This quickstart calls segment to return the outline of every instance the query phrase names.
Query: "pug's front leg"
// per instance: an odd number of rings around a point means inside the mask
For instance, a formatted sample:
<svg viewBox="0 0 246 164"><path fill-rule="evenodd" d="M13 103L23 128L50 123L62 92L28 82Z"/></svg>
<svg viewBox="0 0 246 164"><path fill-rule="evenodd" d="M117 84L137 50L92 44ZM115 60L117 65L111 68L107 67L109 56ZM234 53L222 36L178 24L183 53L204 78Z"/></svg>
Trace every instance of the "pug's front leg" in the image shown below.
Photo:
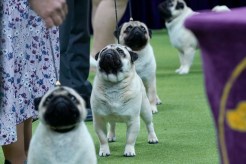
<svg viewBox="0 0 246 164"><path fill-rule="evenodd" d="M148 82L145 87L147 92L147 96L151 105L151 109L152 113L156 113L158 112L156 104L157 105L159 103L160 104L161 102L159 98L157 101L158 95L157 97L156 82L156 78L154 77L152 77L151 81ZM158 103L156 102L158 101Z"/></svg>
<svg viewBox="0 0 246 164"><path fill-rule="evenodd" d="M105 157L110 155L110 151L107 138L107 122L106 122L102 119L99 117L94 116L94 128L96 132L100 142L99 156Z"/></svg>
<svg viewBox="0 0 246 164"><path fill-rule="evenodd" d="M180 53L180 57L181 65L180 70L176 73L183 74L188 74L193 61L193 60L195 53L195 49L192 47L187 47L181 52Z"/></svg>
<svg viewBox="0 0 246 164"><path fill-rule="evenodd" d="M116 136L115 131L116 123L114 122L109 122L109 129L107 137L108 138L108 142L115 142L116 140Z"/></svg>
<svg viewBox="0 0 246 164"><path fill-rule="evenodd" d="M124 154L125 157L132 157L136 155L135 150L135 145L136 139L138 135L140 128L140 118L138 115L138 117L127 123L127 129L126 140L126 144Z"/></svg>

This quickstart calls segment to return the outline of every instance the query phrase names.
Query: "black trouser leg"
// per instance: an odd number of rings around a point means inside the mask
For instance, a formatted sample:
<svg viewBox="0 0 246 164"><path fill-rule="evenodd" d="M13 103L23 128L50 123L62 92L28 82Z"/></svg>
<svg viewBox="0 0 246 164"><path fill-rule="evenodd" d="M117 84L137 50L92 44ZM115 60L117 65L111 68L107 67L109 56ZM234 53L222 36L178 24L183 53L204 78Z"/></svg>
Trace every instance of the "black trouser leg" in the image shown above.
<svg viewBox="0 0 246 164"><path fill-rule="evenodd" d="M90 108L90 104L89 104L92 87L90 83L87 79L89 74L89 56L90 44L89 21L89 15L90 9L89 4L89 0L67 0L69 12L65 21L60 27L60 40L61 52L60 75L60 80L63 85L73 88L83 97L86 102L88 108Z"/></svg>

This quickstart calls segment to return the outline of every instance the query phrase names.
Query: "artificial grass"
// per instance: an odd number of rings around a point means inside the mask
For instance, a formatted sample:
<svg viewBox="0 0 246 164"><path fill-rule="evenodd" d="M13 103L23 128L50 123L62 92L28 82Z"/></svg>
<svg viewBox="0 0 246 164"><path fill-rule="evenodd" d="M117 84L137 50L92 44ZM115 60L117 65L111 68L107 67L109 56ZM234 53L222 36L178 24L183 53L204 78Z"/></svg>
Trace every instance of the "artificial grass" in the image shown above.
<svg viewBox="0 0 246 164"><path fill-rule="evenodd" d="M163 104L158 107L159 112L153 116L155 129L159 142L157 145L147 144L147 133L143 121L141 121L141 129L136 142L136 157L123 157L124 148L125 142L126 128L125 124L119 123L116 129L117 137L117 141L110 144L111 155L108 157L98 157L98 164L123 164L127 163L140 164L144 163L163 164L214 164L219 163L215 134L212 117L207 102L204 90L203 77L199 52L196 54L190 74L186 75L179 75L174 72L179 66L178 52L170 45L166 30L154 30L151 42L156 55L157 67L157 88L158 94L163 103ZM94 140L97 155L98 154L99 142L95 133L91 122L85 122ZM89 79L93 81L94 74L93 71L90 75ZM0 164L3 160L3 156L1 151L0 154ZM38 122L37 122L33 124L34 132Z"/></svg>

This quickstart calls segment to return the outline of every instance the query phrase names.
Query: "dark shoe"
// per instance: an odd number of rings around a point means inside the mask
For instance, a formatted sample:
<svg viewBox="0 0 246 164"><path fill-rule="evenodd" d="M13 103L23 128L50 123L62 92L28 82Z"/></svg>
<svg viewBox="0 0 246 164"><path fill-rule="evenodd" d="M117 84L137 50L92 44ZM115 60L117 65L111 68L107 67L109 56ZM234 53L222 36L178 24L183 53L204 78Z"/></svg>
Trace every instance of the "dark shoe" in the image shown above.
<svg viewBox="0 0 246 164"><path fill-rule="evenodd" d="M89 96L85 96L81 95L83 98L85 102L85 106L87 111L87 116L85 120L86 121L92 121L93 119L92 112L90 104L90 97Z"/></svg>
<svg viewBox="0 0 246 164"><path fill-rule="evenodd" d="M92 112L90 108L87 108L87 116L85 120L86 121L92 121L93 119Z"/></svg>
<svg viewBox="0 0 246 164"><path fill-rule="evenodd" d="M11 162L7 160L5 160L4 164L11 164Z"/></svg>

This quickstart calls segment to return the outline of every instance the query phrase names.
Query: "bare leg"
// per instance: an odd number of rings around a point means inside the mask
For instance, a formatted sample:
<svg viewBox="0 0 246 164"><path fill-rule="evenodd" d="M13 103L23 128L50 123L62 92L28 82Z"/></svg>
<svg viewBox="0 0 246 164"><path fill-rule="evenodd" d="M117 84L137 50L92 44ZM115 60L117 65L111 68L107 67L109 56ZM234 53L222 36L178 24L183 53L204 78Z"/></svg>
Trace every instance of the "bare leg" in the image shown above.
<svg viewBox="0 0 246 164"><path fill-rule="evenodd" d="M104 47L109 44L115 43L115 38L113 34L115 30L116 22L115 12L114 1L112 0L93 0L92 3L92 24L94 33L93 42L93 46L91 51L91 55L94 59L96 53L98 52ZM128 0L117 0L117 11L118 19L119 21L122 17L125 11L127 4Z"/></svg>
<svg viewBox="0 0 246 164"><path fill-rule="evenodd" d="M27 119L24 123L24 145L26 156L27 156L30 143L32 135L32 119L31 118Z"/></svg>
<svg viewBox="0 0 246 164"><path fill-rule="evenodd" d="M27 154L32 134L32 119L30 118L18 125L17 126L17 142L7 145L2 146L3 151L5 159L11 162L11 164L23 164L27 157Z"/></svg>

